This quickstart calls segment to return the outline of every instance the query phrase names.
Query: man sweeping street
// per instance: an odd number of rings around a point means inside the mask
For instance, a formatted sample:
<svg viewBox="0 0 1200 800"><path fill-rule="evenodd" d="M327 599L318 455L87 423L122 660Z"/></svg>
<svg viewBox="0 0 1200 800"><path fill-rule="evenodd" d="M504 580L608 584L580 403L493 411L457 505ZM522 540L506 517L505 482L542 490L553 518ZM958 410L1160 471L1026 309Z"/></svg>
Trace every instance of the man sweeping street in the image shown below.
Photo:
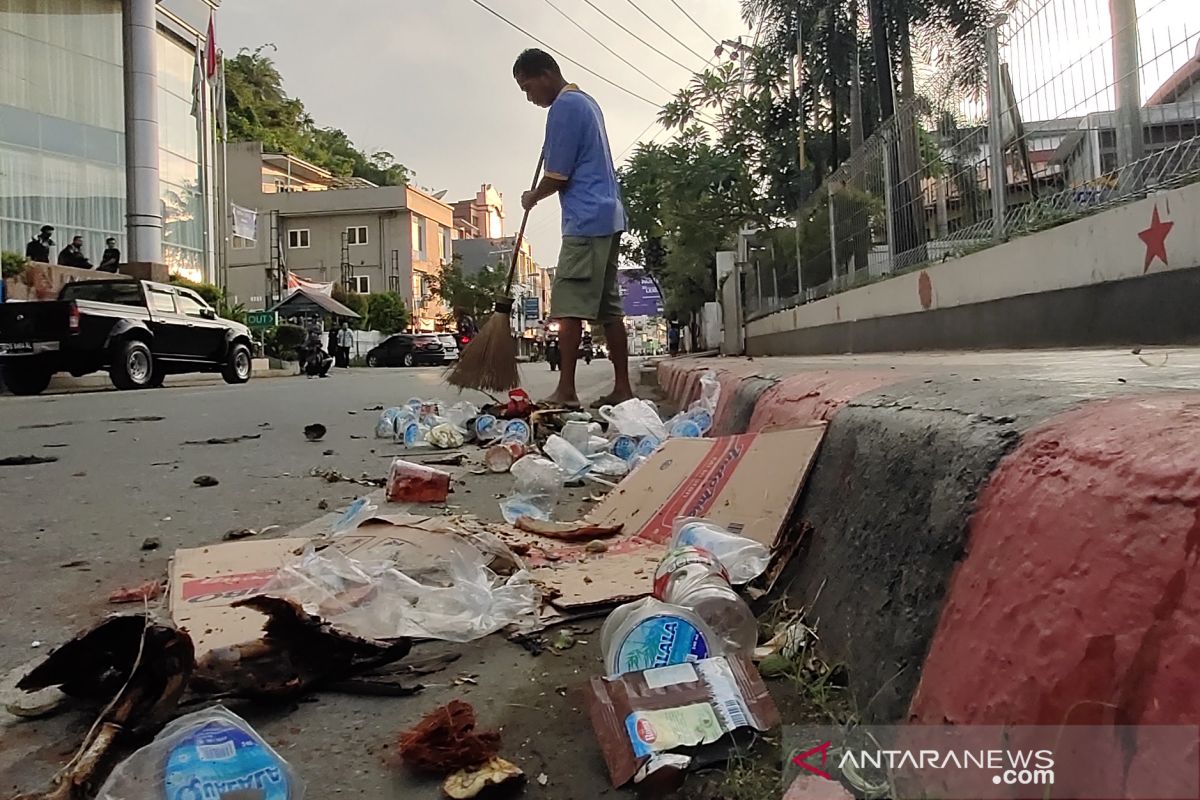
<svg viewBox="0 0 1200 800"><path fill-rule="evenodd" d="M584 321L593 321L603 325L614 369L614 390L596 401L593 406L618 403L634 396L628 376L628 348L617 278L620 237L627 224L602 112L593 98L565 80L555 59L543 50L529 49L520 54L513 67L514 78L531 103L549 109L543 150L545 174L536 187L522 195L522 206L527 212L547 197L559 194L562 214L562 243L552 288L549 318L560 322L561 371L557 388L545 403L570 407L579 407L575 378Z"/></svg>

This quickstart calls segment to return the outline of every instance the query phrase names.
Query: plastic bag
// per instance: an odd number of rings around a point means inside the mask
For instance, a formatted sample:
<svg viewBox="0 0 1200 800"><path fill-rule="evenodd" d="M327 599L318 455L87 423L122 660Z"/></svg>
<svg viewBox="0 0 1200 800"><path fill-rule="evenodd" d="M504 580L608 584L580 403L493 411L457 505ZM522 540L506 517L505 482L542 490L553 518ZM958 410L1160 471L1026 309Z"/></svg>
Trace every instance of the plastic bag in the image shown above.
<svg viewBox="0 0 1200 800"><path fill-rule="evenodd" d="M770 552L766 546L745 537L733 533L720 525L701 518L681 517L674 520L669 548L698 547L714 555L727 572L731 583L737 585L747 583L765 571L770 564Z"/></svg>
<svg viewBox="0 0 1200 800"><path fill-rule="evenodd" d="M292 599L334 626L364 638L391 639L407 636L461 642L476 640L508 625L535 622L540 599L529 572L521 566L505 578L489 568L492 558L467 538L444 534L451 538L447 554L433 565L408 574L403 564L385 561L365 562L349 557L332 546L317 553L311 546L297 559L281 568L260 593ZM505 561L520 564L510 551Z"/></svg>
<svg viewBox="0 0 1200 800"><path fill-rule="evenodd" d="M479 410L476 406L468 401L461 401L448 407L444 413L445 419L465 434L468 431L467 426L468 422L478 416Z"/></svg>
<svg viewBox="0 0 1200 800"><path fill-rule="evenodd" d="M533 454L519 459L512 466L510 471L515 480L514 489L516 494L556 495L562 490L563 476L557 465L548 459Z"/></svg>
<svg viewBox="0 0 1200 800"><path fill-rule="evenodd" d="M568 481L579 479L592 468L592 463L588 458L569 442L561 436L553 433L543 446L543 451L558 467L566 477Z"/></svg>
<svg viewBox="0 0 1200 800"><path fill-rule="evenodd" d="M331 534L336 536L357 528L364 522L374 516L378 510L378 506L370 502L368 497L360 497L354 501L334 523L331 529Z"/></svg>
<svg viewBox="0 0 1200 800"><path fill-rule="evenodd" d="M157 800L161 798L184 800L222 797L239 790L250 790L262 800L303 800L306 784L290 765L239 716L218 705L185 715L168 724L151 743L137 750L114 769L99 791L96 800Z"/></svg>
<svg viewBox="0 0 1200 800"><path fill-rule="evenodd" d="M617 433L636 437L653 436L661 440L667 438L667 428L653 405L639 398L634 398L613 406L602 406L597 413L614 428Z"/></svg>
<svg viewBox="0 0 1200 800"><path fill-rule="evenodd" d="M613 477L622 477L628 474L630 467L626 461L609 452L601 452L588 457L591 463L590 471L599 475Z"/></svg>
<svg viewBox="0 0 1200 800"><path fill-rule="evenodd" d="M551 519L553 510L556 500L553 496L545 494L513 494L500 501L500 508L503 517L508 524L515 525L520 517L527 517L541 521L547 521Z"/></svg>
<svg viewBox="0 0 1200 800"><path fill-rule="evenodd" d="M689 406L688 411L702 410L707 411L710 417L715 415L721 394L721 386L716 372L710 369L705 372L700 379L701 392L700 397Z"/></svg>

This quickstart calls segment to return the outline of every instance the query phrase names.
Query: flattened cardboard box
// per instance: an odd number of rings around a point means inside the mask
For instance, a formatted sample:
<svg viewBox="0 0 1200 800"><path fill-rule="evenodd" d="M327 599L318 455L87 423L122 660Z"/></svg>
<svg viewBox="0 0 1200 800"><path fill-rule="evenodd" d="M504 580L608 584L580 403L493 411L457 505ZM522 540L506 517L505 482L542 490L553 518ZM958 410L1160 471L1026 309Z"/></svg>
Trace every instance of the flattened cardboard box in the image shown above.
<svg viewBox="0 0 1200 800"><path fill-rule="evenodd" d="M198 658L210 650L254 640L260 636L265 617L255 610L230 608L234 601L260 593L279 568L292 559L311 539L292 536L287 538L239 541L176 551L170 570L170 607L172 620L192 636ZM449 529L444 519L403 514L377 516L352 532L341 535L332 546L359 560L390 559L416 567L444 558L450 551ZM330 526L310 524L294 532L327 532Z"/></svg>
<svg viewBox="0 0 1200 800"><path fill-rule="evenodd" d="M554 606L567 610L638 598L649 593L655 565L665 552L674 520L679 517L703 517L773 549L781 545L781 535L810 472L826 429L824 423L799 429L761 434L748 434L710 439L670 439L587 515L586 520L603 525L624 524L625 537L608 541L606 553L589 554L583 545L565 545L545 549L552 559L529 557L536 579L561 594L551 600Z"/></svg>

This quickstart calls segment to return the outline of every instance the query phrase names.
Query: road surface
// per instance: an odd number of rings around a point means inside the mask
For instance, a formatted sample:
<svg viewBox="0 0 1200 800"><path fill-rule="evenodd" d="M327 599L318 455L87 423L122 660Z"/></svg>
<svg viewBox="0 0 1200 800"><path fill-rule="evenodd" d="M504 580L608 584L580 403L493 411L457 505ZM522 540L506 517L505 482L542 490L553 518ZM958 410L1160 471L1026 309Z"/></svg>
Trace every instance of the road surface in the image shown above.
<svg viewBox="0 0 1200 800"><path fill-rule="evenodd" d="M0 399L0 457L30 455L58 458L50 464L0 467L0 528L5 534L0 560L0 676L33 659L114 609L106 600L112 589L163 577L173 550L218 542L229 529L281 525L282 532L321 515L320 500L337 509L357 497L360 487L347 483L329 484L308 474L313 467L334 468L347 475L383 475L397 446L372 437L377 412L364 410L416 397L454 399L436 367L405 370L337 370L330 379L271 378L236 387L222 385ZM585 714L568 691L599 670L598 621L580 625L582 643L563 654L535 657L498 635L470 645L426 644L414 649L414 655L458 651L463 657L444 671L422 679L426 691L411 698L371 698L322 693L295 706L239 708L309 783L309 798L357 794L366 797L440 797L436 782L415 780L388 764L391 742L426 711L457 696L475 704L486 725L505 727L502 754L521 765L532 778L527 797L593 797L608 787ZM75 710L47 720L17 724L0 708L0 794L37 789L67 760L94 716ZM499 520L496 495L509 491L509 476L469 476L450 501L467 512ZM580 394L590 400L611 388L610 362L580 365ZM535 397L550 393L555 377L543 363L522 366L526 389ZM301 429L314 421L328 426L324 442L307 443ZM234 444L184 444L213 437L257 436ZM192 480L202 474L218 478L218 486L199 489ZM158 550L142 551L143 542L152 536L161 542ZM578 497L563 503L582 507Z"/></svg>

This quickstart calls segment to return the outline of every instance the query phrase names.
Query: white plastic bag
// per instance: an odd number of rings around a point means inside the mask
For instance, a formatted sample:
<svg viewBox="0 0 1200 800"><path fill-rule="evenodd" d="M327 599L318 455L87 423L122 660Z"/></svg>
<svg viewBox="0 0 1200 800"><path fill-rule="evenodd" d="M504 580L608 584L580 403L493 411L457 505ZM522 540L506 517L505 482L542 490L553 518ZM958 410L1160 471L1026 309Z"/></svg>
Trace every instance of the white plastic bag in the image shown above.
<svg viewBox="0 0 1200 800"><path fill-rule="evenodd" d="M186 800L223 797L237 790L249 790L262 800L303 800L306 784L290 765L241 718L221 706L217 705L182 716L165 727L152 742L136 751L114 769L99 791L96 800Z"/></svg>
<svg viewBox="0 0 1200 800"><path fill-rule="evenodd" d="M467 401L460 401L447 408L444 413L445 419L465 434L468 430L467 425L468 422L478 416L479 410L474 404Z"/></svg>
<svg viewBox="0 0 1200 800"><path fill-rule="evenodd" d="M682 547L697 547L709 552L719 560L727 573L732 584L737 585L748 583L766 570L770 562L770 552L767 547L748 538L736 534L717 524L701 518L681 517L675 520L672 526L672 536L668 548L672 550Z"/></svg>
<svg viewBox="0 0 1200 800"><path fill-rule="evenodd" d="M540 598L528 571L521 567L505 578L489 568L492 558L466 538L446 534L452 543L445 558L424 569L407 571L405 565L387 561L365 562L349 557L332 546L317 553L311 546L298 558L280 569L259 593L296 600L309 612L319 616L335 626L366 639L392 639L406 636L461 642L473 641L511 624L534 622ZM521 563L510 553L507 562Z"/></svg>
<svg viewBox="0 0 1200 800"><path fill-rule="evenodd" d="M653 405L639 398L634 398L613 406L603 406L597 412L617 433L636 437L653 436L660 440L666 439L668 434L667 428Z"/></svg>

